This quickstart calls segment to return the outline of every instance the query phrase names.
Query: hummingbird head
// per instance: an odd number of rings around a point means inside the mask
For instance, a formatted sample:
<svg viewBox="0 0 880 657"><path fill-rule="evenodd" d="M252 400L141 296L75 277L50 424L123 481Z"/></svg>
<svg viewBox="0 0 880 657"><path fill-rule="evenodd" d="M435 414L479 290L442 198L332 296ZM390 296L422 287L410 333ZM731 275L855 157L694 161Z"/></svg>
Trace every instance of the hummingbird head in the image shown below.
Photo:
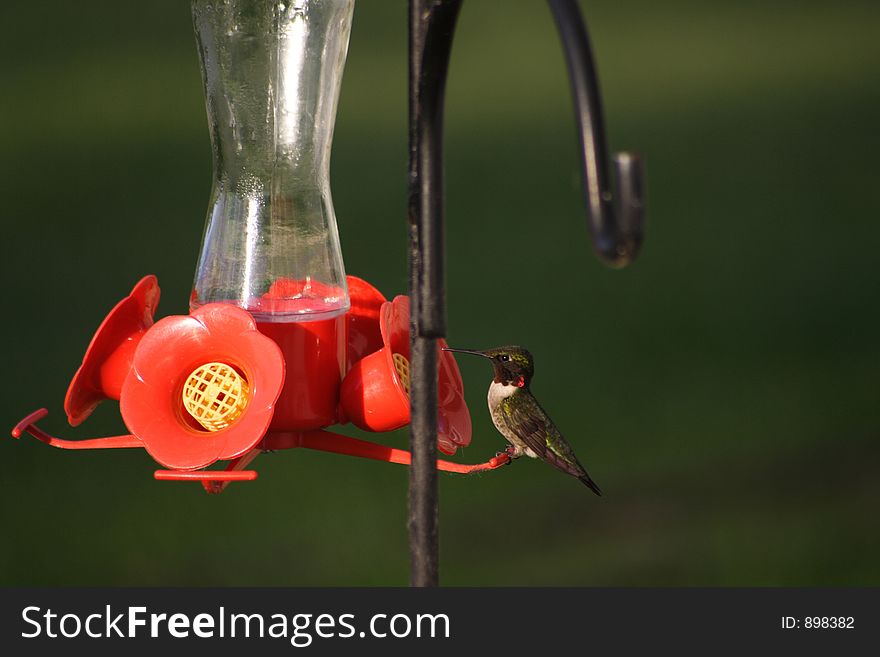
<svg viewBox="0 0 880 657"><path fill-rule="evenodd" d="M509 345L481 351L449 348L444 348L445 351L473 354L490 359L494 369L494 382L506 385L514 385L518 387L527 387L534 373L534 361L530 352L521 346Z"/></svg>

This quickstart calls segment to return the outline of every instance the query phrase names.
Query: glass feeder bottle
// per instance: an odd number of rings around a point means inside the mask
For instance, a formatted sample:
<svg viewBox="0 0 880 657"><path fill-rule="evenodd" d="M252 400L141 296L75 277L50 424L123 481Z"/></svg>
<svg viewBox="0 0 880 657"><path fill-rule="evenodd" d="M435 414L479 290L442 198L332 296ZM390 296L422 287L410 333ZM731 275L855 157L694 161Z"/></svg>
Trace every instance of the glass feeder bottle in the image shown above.
<svg viewBox="0 0 880 657"><path fill-rule="evenodd" d="M207 302L230 302L251 312L260 329L280 344L286 363L286 379L271 427L286 430L308 430L335 423L345 350L345 314L350 305L329 182L329 161L339 91L348 45L354 0L192 0L192 13L199 51L212 145L214 174L207 219L190 305L192 310Z"/></svg>

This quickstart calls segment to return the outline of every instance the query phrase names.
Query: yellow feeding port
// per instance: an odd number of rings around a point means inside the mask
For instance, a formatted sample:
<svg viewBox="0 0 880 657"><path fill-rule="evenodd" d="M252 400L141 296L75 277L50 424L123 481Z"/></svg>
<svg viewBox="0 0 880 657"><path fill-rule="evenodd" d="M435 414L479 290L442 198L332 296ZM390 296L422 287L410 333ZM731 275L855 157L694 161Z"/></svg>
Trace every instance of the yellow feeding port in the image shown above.
<svg viewBox="0 0 880 657"><path fill-rule="evenodd" d="M215 432L228 427L240 417L248 402L249 390L247 381L232 366L219 362L212 362L200 366L188 376L183 389L182 397L184 408L206 431Z"/></svg>
<svg viewBox="0 0 880 657"><path fill-rule="evenodd" d="M401 354L397 353L393 353L392 356L394 366L403 387L408 397L410 393L410 365L408 360Z"/></svg>

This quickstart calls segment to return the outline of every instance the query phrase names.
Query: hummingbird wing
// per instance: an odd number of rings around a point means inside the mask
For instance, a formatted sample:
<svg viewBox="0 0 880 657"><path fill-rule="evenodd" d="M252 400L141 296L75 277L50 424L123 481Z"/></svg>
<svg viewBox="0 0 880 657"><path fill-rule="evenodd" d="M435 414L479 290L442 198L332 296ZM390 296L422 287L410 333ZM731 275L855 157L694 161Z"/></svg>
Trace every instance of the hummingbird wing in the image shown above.
<svg viewBox="0 0 880 657"><path fill-rule="evenodd" d="M599 496L602 491L592 480L577 458L573 449L532 394L525 390L501 401L500 406L501 413L509 428L540 458L558 469L579 479Z"/></svg>

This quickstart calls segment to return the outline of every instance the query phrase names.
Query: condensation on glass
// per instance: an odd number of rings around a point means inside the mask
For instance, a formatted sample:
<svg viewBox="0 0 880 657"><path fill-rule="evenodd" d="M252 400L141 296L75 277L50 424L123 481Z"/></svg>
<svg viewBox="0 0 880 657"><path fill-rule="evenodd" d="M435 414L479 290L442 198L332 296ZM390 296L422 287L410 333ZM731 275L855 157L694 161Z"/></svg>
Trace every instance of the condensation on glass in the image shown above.
<svg viewBox="0 0 880 657"><path fill-rule="evenodd" d="M350 305L329 182L329 160L339 91L348 45L354 0L294 0L279 2L252 0L193 0L192 12L201 63L213 153L214 175L207 220L191 300L191 309L210 302L229 302L249 310L260 322L299 321L327 318L344 313Z"/></svg>

